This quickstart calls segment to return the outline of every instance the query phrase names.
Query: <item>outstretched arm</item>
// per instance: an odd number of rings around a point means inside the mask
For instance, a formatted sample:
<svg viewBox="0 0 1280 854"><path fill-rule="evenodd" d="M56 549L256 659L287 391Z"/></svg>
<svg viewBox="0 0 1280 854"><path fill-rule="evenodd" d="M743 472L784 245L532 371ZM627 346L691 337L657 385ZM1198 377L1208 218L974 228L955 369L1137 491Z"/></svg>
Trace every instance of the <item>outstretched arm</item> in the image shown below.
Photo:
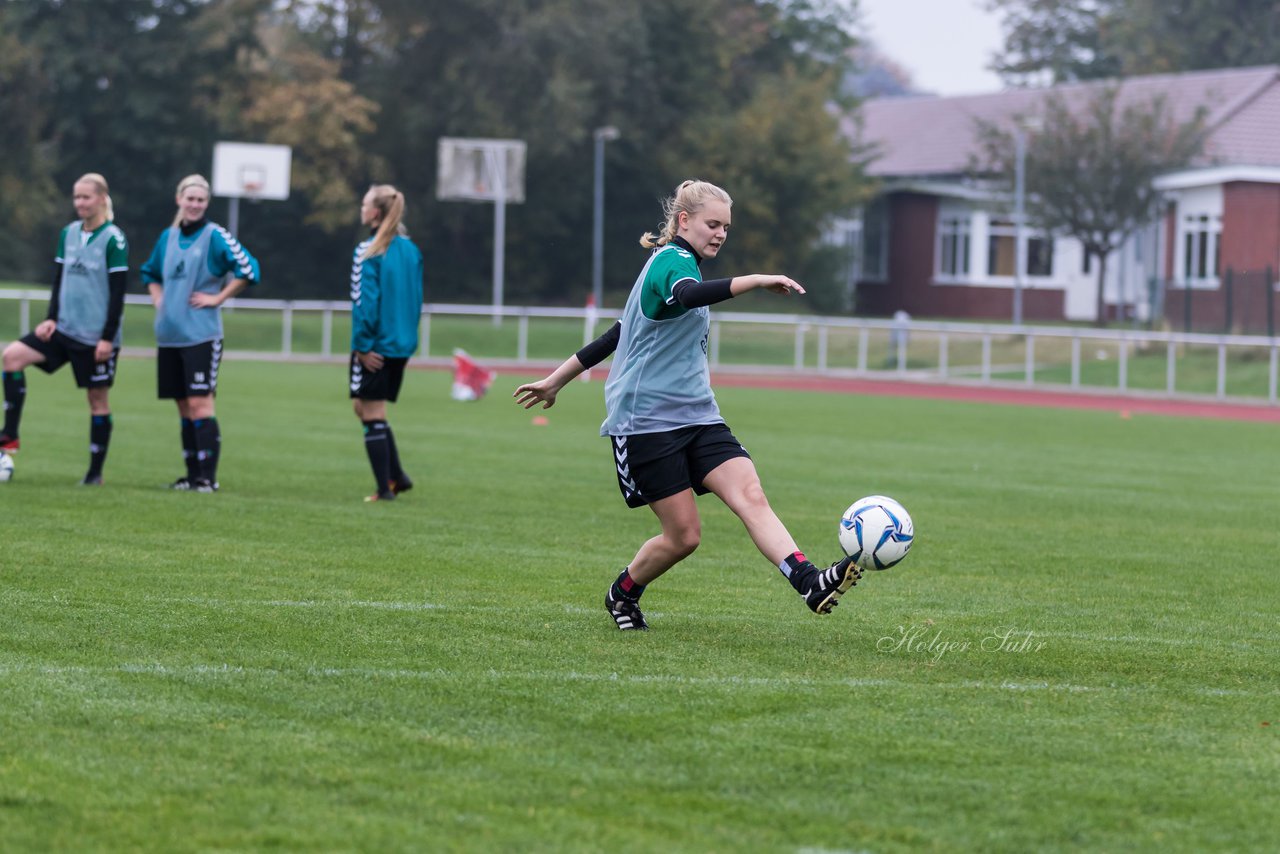
<svg viewBox="0 0 1280 854"><path fill-rule="evenodd" d="M585 346L559 366L551 375L537 382L521 385L513 395L526 410L542 400L544 410L553 405L558 391L565 385L615 352L620 339L621 325L619 320L599 337Z"/></svg>
<svg viewBox="0 0 1280 854"><path fill-rule="evenodd" d="M763 288L782 295L788 295L793 291L801 294L805 293L804 287L787 276L754 274L699 282L689 279L682 280L673 287L672 294L676 301L686 308L694 308L711 305L722 302L754 289Z"/></svg>
<svg viewBox="0 0 1280 854"><path fill-rule="evenodd" d="M586 369L576 354L570 357L548 376L536 382L524 384L518 387L513 394L517 404L529 409L541 401L543 410L549 408L555 403L557 394L562 387L582 373Z"/></svg>

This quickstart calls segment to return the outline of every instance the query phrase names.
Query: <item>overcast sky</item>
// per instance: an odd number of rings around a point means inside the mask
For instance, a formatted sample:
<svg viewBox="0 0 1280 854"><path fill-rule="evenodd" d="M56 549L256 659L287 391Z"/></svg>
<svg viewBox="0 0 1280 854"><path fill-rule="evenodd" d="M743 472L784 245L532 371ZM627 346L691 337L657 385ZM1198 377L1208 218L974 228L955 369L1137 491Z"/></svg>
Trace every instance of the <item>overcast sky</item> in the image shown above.
<svg viewBox="0 0 1280 854"><path fill-rule="evenodd" d="M997 75L985 68L1002 42L998 14L984 10L984 0L859 0L862 16L868 34L882 52L910 72L916 89L943 95L973 94L999 91L1002 87Z"/></svg>

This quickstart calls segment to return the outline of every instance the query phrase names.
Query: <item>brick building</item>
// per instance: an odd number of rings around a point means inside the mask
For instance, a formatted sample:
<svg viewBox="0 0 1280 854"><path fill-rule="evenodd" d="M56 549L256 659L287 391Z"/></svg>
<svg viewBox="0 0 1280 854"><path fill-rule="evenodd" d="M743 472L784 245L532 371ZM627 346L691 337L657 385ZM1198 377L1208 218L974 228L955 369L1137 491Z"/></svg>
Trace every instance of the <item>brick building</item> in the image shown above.
<svg viewBox="0 0 1280 854"><path fill-rule="evenodd" d="M1009 319L1012 315L1018 253L1012 198L969 170L978 153L977 121L1013 128L1016 119L1035 114L1037 105L1050 91L1083 105L1103 83L1086 83L974 96L885 98L868 101L846 129L851 137L879 152L868 171L881 180L881 193L846 228L845 238L857 247L853 275L859 314L890 314L900 309L924 317ZM1155 184L1165 195L1162 216L1133 237L1110 258L1103 296L1110 316L1161 317L1180 329L1189 311L1199 327L1226 325L1238 329L1241 319L1256 321L1273 303L1274 286L1265 271L1280 272L1280 65L1130 78L1119 83L1119 104L1145 103L1162 96L1176 121L1186 121L1205 108L1207 133L1203 154L1185 171L1161 177ZM1025 242L1021 287L1026 320L1094 320L1098 269L1075 239L1042 233L1029 224L1020 235Z"/></svg>

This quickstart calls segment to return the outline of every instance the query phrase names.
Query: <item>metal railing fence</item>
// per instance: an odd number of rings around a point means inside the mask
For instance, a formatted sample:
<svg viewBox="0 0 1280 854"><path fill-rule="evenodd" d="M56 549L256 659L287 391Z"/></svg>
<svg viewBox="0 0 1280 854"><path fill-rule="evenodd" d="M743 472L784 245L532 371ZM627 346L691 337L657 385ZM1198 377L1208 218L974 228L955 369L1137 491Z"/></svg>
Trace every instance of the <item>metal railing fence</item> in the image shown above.
<svg viewBox="0 0 1280 854"><path fill-rule="evenodd" d="M1207 397L1277 404L1279 337L1073 326L1048 326L768 314L713 310L707 350L712 369L880 378L1143 394L1164 397ZM602 331L621 311L609 309L440 304L430 303L423 307L419 362L445 362L459 342L465 340L473 357L529 368L557 362ZM279 300L238 298L227 302L228 350L265 358L346 359L348 350L335 344L335 331L349 331L349 301ZM47 290L0 290L0 341L31 329L33 305L46 303ZM275 344L259 328L256 347L236 330L245 315L279 315ZM147 296L129 295L127 305L151 307ZM300 336L314 343L308 349L296 346ZM534 348L535 336L542 336L548 343Z"/></svg>

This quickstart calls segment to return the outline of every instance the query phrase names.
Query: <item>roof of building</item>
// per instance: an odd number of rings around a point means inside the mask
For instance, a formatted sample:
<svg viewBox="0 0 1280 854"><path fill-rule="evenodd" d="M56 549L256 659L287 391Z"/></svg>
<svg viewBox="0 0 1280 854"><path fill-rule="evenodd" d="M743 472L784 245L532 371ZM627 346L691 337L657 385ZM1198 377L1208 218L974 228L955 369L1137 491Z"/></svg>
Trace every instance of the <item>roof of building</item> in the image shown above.
<svg viewBox="0 0 1280 854"><path fill-rule="evenodd" d="M978 154L977 121L1009 125L1017 118L1035 114L1037 106L1050 92L1081 106L1103 86L1119 84L1119 105L1140 104L1163 95L1175 121L1188 121L1204 107L1209 135L1199 165L1280 166L1280 66L1267 66L1144 76L1121 80L1068 84L1036 89L1012 89L997 93L949 97L927 96L881 98L864 102L859 116L848 118L846 128L853 139L872 146L878 156L869 164L869 174L885 177L957 176L967 171L972 158Z"/></svg>

